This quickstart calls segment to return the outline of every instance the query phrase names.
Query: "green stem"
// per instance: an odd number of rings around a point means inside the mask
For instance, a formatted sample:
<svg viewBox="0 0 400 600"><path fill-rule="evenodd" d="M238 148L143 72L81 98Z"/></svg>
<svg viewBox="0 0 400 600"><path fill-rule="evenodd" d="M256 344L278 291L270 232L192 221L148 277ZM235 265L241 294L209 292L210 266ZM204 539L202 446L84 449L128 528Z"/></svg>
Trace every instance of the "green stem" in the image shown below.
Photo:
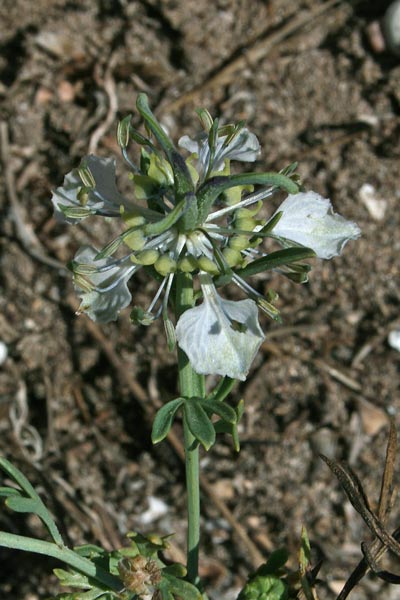
<svg viewBox="0 0 400 600"><path fill-rule="evenodd" d="M116 591L121 590L122 584L120 580L99 567L87 558L80 556L77 552L65 547L62 548L53 543L8 533L4 532L0 532L0 547L4 547L41 554L55 558L72 567L91 578L95 580L108 589Z"/></svg>
<svg viewBox="0 0 400 600"><path fill-rule="evenodd" d="M200 499L199 476L199 445L187 425L184 418L184 439L187 495L188 517L187 546L187 566L188 580L194 584L198 584L198 572L200 529ZM205 391L204 376L197 374L193 369L185 353L178 348L178 361L180 393L182 397L205 397ZM176 305L176 319L186 310L194 306L192 275L180 272L176 277L177 284Z"/></svg>

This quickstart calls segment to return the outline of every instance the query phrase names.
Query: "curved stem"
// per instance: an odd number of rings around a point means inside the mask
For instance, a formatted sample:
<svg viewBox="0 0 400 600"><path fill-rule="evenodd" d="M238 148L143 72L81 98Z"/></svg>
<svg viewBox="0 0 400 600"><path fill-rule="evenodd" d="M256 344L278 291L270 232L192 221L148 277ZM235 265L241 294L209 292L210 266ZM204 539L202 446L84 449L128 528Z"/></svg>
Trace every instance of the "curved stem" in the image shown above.
<svg viewBox="0 0 400 600"><path fill-rule="evenodd" d="M103 585L107 588L117 591L121 590L122 584L120 580L99 567L89 559L81 556L76 552L66 547L62 548L53 543L4 532L0 532L0 546L20 550L41 554L55 558L72 567Z"/></svg>
<svg viewBox="0 0 400 600"><path fill-rule="evenodd" d="M200 499L199 476L199 445L184 420L184 439L187 495L188 517L187 546L187 572L188 580L194 584L198 583L198 567L200 532ZM178 348L178 362L180 395L184 397L205 397L204 376L198 375L193 369L185 353ZM177 282L176 305L176 319L186 310L194 306L192 275L180 272L176 277Z"/></svg>

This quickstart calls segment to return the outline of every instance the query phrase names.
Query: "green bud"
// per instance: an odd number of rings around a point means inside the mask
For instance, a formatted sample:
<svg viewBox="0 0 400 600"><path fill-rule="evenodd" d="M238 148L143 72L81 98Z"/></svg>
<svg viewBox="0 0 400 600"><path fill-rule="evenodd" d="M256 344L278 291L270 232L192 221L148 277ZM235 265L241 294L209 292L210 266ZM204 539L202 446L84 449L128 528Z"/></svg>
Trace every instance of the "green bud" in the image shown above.
<svg viewBox="0 0 400 600"><path fill-rule="evenodd" d="M240 230L252 232L257 224L257 222L255 219L247 217L248 218L244 217L245 218L236 218L235 221L234 225L236 229L240 229Z"/></svg>
<svg viewBox="0 0 400 600"><path fill-rule="evenodd" d="M157 261L159 257L159 252L154 249L148 249L140 252L136 255L131 257L131 261L136 264L139 264L145 266L153 265Z"/></svg>
<svg viewBox="0 0 400 600"><path fill-rule="evenodd" d="M144 217L140 215L136 212L125 212L125 210L123 206L121 208L121 217L128 227L134 227L142 225L146 222Z"/></svg>
<svg viewBox="0 0 400 600"><path fill-rule="evenodd" d="M190 255L186 256L178 261L178 270L183 271L181 272L189 273L194 271L198 268L198 264L196 258Z"/></svg>
<svg viewBox="0 0 400 600"><path fill-rule="evenodd" d="M138 230L134 231L125 237L124 235L124 241L128 247L135 251L139 251L142 250L146 242L146 239L142 230Z"/></svg>
<svg viewBox="0 0 400 600"><path fill-rule="evenodd" d="M159 257L155 263L154 262L154 267L158 273L164 277L176 271L177 263L174 259L166 255L162 255L164 256Z"/></svg>
<svg viewBox="0 0 400 600"><path fill-rule="evenodd" d="M227 263L229 267L235 267L241 265L243 262L243 258L239 250L229 247L225 247L222 252L226 262Z"/></svg>
<svg viewBox="0 0 400 600"><path fill-rule="evenodd" d="M247 236L245 235L236 235L232 236L229 242L229 247L240 251L246 249L249 245L249 240Z"/></svg>
<svg viewBox="0 0 400 600"><path fill-rule="evenodd" d="M200 256L197 261L199 269L208 273L212 275L217 275L221 272L220 271L218 267L213 261L208 258L204 256Z"/></svg>
<svg viewBox="0 0 400 600"><path fill-rule="evenodd" d="M247 218L256 216L260 210L262 206L263 202L261 200L256 203L256 205L253 209L243 208L238 209L235 213L237 219Z"/></svg>
<svg viewBox="0 0 400 600"><path fill-rule="evenodd" d="M147 326L151 324L154 320L154 316L152 314L145 311L140 307L134 307L131 312L130 317L132 323Z"/></svg>

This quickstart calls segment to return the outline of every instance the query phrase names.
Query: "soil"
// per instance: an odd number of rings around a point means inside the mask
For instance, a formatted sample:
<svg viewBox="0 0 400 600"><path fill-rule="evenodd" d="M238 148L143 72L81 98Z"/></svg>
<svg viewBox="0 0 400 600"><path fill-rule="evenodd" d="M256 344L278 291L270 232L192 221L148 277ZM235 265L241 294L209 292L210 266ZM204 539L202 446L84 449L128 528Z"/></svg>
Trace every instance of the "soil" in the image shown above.
<svg viewBox="0 0 400 600"><path fill-rule="evenodd" d="M308 529L316 560L323 559L318 590L320 599L333 599L361 556L360 541L372 539L367 527L348 502L337 481L318 456L320 452L348 461L359 476L374 511L377 507L390 417L400 423L400 353L388 344L388 335L400 327L399 254L400 60L380 46L373 31L389 3L364 1L216 0L133 0L4 0L0 5L0 118L2 125L0 312L0 339L9 354L0 368L0 453L13 460L45 498L69 544L96 543L111 549L125 545L127 531L173 533L171 557L182 561L185 539L184 473L181 461L168 442L153 448L150 441L151 415L159 403L176 396L175 357L166 351L161 322L144 329L131 326L127 310L116 323L99 327L74 314L77 303L70 278L57 265L70 261L80 244L109 241L114 226L87 220L79 228L56 225L50 202L51 192L86 153L119 157L114 132L117 120L132 112L134 123L140 123L134 110L136 93L143 90L173 139L199 130L194 108L203 106L230 123L244 118L264 148L256 169L278 170L296 160L305 186L331 198L336 210L362 227L362 239L347 245L342 256L331 261L315 261L309 284L300 286L278 277L258 279L259 289L274 288L279 294L284 326L261 321L267 337L248 380L234 390L232 401L245 400L246 409L241 428L242 449L238 455L224 438L201 462L214 496L203 492L202 570L211 599L233 600L257 561L218 508L214 497L221 499L263 556L284 545L289 549L295 567L302 523ZM48 597L59 589L51 570L56 564L41 557L0 549L0 597L5 600L34 600ZM399 598L398 589L368 575L350 596L354 600ZM37 520L0 511L0 529L47 538ZM145 306L156 286L139 273L135 281L135 304ZM396 501L389 520L390 531L399 522L400 510ZM399 570L393 558L385 567ZM129 183L121 176L121 190Z"/></svg>

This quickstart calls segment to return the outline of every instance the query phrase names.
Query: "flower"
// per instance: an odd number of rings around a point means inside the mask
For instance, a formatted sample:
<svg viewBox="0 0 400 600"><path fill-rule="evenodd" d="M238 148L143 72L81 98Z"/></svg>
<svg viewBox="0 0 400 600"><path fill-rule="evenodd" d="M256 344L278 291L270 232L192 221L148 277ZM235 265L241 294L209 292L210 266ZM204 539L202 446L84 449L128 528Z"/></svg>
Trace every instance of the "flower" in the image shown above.
<svg viewBox="0 0 400 600"><path fill-rule="evenodd" d="M258 309L256 303L250 299L238 301L223 300L218 294L210 276L204 273L199 275L203 297L203 303L196 307L185 311L179 319L176 328L176 337L179 345L187 355L191 363L199 374L215 374L227 376L234 379L245 380L252 362L263 340L264 336L258 321Z"/></svg>
<svg viewBox="0 0 400 600"><path fill-rule="evenodd" d="M260 146L257 137L245 128L240 128L240 124L230 135L218 135L214 150L210 145L208 133L203 132L192 139L187 135L180 138L178 145L197 156L197 161L196 170L202 182L207 173L217 172L223 170L226 160L237 160L247 162L254 162L260 153Z"/></svg>
<svg viewBox="0 0 400 600"><path fill-rule="evenodd" d="M198 373L224 375L244 380L263 338L257 317L258 307L276 320L280 312L272 305L273 291L266 298L245 280L252 275L274 269L299 282L306 281L311 266L298 262L316 255L326 259L338 254L349 239L355 239L360 234L357 226L332 213L330 203L313 192L299 193L293 164L281 173L257 173L231 174L230 160L254 161L259 153L259 141L242 124L221 126L205 109L198 112L205 131L193 140L186 136L180 139L179 145L192 154L186 159L180 154L150 110L145 94L139 94L136 104L151 137L146 137L133 128L128 117L119 124L117 137L125 161L129 167L135 201L120 194L115 183L115 160L91 156L85 157L78 168L66 175L63 186L56 189L52 197L56 219L73 224L91 216L120 218L123 231L99 250L91 246L80 248L70 266L75 285L82 302L79 311L102 323L115 320L119 312L132 302L127 281L141 268L159 281L159 287L148 308L133 307L131 321L147 325L162 314L170 347L177 341ZM168 302L175 278L179 273L198 278L203 302L181 314L175 330L168 314ZM279 188L290 194L270 219L260 218L260 210L265 200L273 195ZM230 282L236 284L249 298L240 301L224 300L215 288ZM132 139L142 146L140 161L137 166L128 155L128 144ZM268 240L282 247L274 251L264 247Z"/></svg>
<svg viewBox="0 0 400 600"><path fill-rule="evenodd" d="M125 200L118 192L115 181L115 159L99 158L93 155L89 155L83 159L79 168L72 171L65 176L63 186L59 187L54 191L51 199L55 210L55 216L58 221L73 224L92 214L100 214L104 216L116 216L120 214L120 205L124 204Z"/></svg>
<svg viewBox="0 0 400 600"><path fill-rule="evenodd" d="M137 268L128 260L124 258L118 262L109 258L95 259L99 251L90 246L83 246L76 254L73 263L74 281L82 302L79 312L86 312L91 319L100 323L106 323L117 319L118 313L130 303L132 298L127 283L131 276Z"/></svg>
<svg viewBox="0 0 400 600"><path fill-rule="evenodd" d="M357 224L346 220L340 215L333 212L331 202L313 191L291 195L282 203L277 212L281 214L280 218L273 230L274 235L313 249L318 258L329 259L340 254L346 243L350 240L355 240L361 235L361 231Z"/></svg>

